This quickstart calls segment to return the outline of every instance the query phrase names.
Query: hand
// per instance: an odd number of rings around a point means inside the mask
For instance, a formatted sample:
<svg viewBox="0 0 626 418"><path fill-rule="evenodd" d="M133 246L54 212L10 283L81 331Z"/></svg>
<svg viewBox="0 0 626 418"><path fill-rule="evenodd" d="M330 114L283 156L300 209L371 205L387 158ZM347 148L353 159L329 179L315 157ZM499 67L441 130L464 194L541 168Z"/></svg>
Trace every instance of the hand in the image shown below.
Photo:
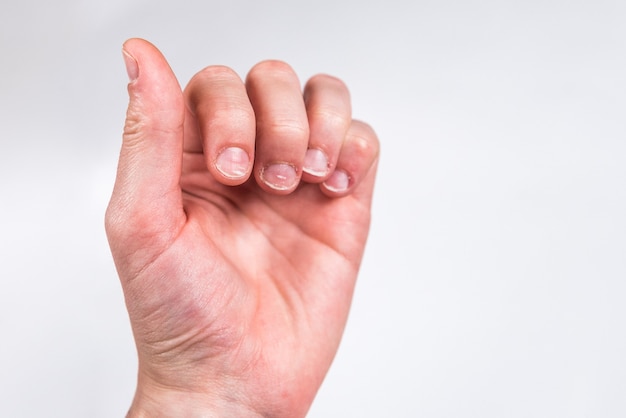
<svg viewBox="0 0 626 418"><path fill-rule="evenodd" d="M309 80L302 93L297 76L287 64L275 61L262 62L251 69L244 83L231 69L213 65L196 74L183 92L162 54L146 41L135 39L125 42L124 53L130 79L130 97L116 182L106 216L107 233L123 289L139 357L138 387L129 416L304 417L336 353L344 327L368 231L379 142L370 127L351 118L349 93L342 81L322 74Z"/></svg>

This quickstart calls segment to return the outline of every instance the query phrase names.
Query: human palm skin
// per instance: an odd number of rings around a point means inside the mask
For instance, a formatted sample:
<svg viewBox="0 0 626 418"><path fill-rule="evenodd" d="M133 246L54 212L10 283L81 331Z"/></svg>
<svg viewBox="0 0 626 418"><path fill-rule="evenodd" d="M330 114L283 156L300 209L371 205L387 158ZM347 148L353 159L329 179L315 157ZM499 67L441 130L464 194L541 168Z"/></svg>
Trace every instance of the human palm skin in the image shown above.
<svg viewBox="0 0 626 418"><path fill-rule="evenodd" d="M368 125L351 119L348 90L338 79L320 75L309 80L302 94L294 72L284 63L269 60L253 67L244 83L226 67L209 67L196 75L183 92L162 54L148 42L136 39L126 42L124 51L130 78L130 100L116 183L106 217L107 234L123 288L139 356L138 390L128 416L304 417L334 357L342 335L367 236L379 141Z"/></svg>

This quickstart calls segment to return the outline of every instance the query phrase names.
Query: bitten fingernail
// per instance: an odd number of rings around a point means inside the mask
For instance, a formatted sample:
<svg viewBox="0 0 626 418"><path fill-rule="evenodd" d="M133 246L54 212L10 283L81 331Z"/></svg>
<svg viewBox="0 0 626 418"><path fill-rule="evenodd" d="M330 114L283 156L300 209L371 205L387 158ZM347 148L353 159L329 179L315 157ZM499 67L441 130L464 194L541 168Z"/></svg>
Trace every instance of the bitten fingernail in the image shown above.
<svg viewBox="0 0 626 418"><path fill-rule="evenodd" d="M219 172L226 177L233 179L244 177L247 173L250 162L250 159L246 151L237 147L230 147L224 149L218 156L216 160L215 165Z"/></svg>
<svg viewBox="0 0 626 418"><path fill-rule="evenodd" d="M273 189L282 191L291 189L297 183L297 173L294 167L288 164L281 163L277 164L273 164L266 167L261 171L260 176L263 181L270 187Z"/></svg>
<svg viewBox="0 0 626 418"><path fill-rule="evenodd" d="M339 193L344 192L349 188L350 181L350 177L345 171L341 170L336 170L323 184L330 191Z"/></svg>
<svg viewBox="0 0 626 418"><path fill-rule="evenodd" d="M311 175L318 177L322 177L326 175L329 169L328 164L328 160L325 154L321 150L317 149L307 149L305 157L303 167L303 171Z"/></svg>
<svg viewBox="0 0 626 418"><path fill-rule="evenodd" d="M139 71L138 64L135 58L127 52L128 51L123 50L123 56L128 76L130 82L135 81L139 75Z"/></svg>

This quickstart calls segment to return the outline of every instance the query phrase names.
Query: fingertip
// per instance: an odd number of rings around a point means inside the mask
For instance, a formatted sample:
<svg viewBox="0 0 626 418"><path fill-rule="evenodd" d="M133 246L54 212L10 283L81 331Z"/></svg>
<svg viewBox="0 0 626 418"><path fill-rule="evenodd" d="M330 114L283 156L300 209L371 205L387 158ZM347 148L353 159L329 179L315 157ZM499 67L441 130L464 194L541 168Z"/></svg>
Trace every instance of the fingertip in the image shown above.
<svg viewBox="0 0 626 418"><path fill-rule="evenodd" d="M153 44L146 40L139 38L131 38L124 42L122 46L122 51L128 74L131 84L157 86L167 92L172 91L174 87L177 93L181 90L177 80L163 53ZM140 85L135 87L140 89Z"/></svg>
<svg viewBox="0 0 626 418"><path fill-rule="evenodd" d="M281 60L273 59L268 59L259 62L252 67L249 71L246 78L246 84L258 77L257 73L265 74L269 72L278 75L286 75L284 74L292 75L296 75L295 71L292 66L285 62Z"/></svg>
<svg viewBox="0 0 626 418"><path fill-rule="evenodd" d="M150 42L142 38L135 37L127 39L123 44L121 49L131 52L139 48L143 48L148 47L153 49L158 50L156 46Z"/></svg>
<svg viewBox="0 0 626 418"><path fill-rule="evenodd" d="M122 46L122 51L126 66L129 78L131 82L137 79L139 75L139 66L138 59L143 57L144 53L142 50L151 49L160 54L158 50L154 45L147 41L139 38L132 38L125 41Z"/></svg>

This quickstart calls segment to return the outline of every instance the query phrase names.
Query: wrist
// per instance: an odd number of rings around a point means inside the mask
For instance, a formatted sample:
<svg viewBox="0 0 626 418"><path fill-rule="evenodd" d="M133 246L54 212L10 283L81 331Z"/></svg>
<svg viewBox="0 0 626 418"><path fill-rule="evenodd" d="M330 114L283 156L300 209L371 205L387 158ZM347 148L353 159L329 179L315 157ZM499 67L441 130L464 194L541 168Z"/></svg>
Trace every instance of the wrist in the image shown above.
<svg viewBox="0 0 626 418"><path fill-rule="evenodd" d="M227 417L258 418L263 416L236 399L236 396L216 396L209 393L195 392L172 388L168 388L140 377L133 401L126 418L169 417L193 418L197 417L208 418L223 418Z"/></svg>

